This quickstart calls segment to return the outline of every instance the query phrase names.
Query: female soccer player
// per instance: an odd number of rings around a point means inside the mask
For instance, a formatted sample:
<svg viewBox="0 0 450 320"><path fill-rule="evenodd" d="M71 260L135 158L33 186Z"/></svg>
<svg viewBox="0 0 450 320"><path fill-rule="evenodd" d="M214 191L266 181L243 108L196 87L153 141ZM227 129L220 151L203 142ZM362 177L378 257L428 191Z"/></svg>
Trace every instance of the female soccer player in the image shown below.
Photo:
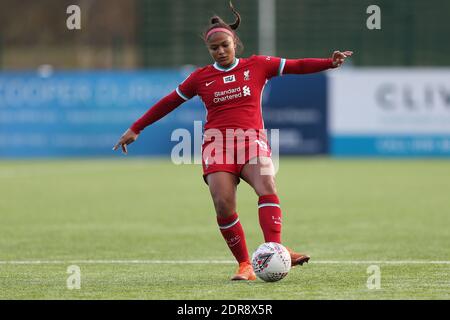
<svg viewBox="0 0 450 320"><path fill-rule="evenodd" d="M214 64L197 69L172 92L154 105L123 134L112 150L122 149L123 153L127 154L127 146L136 140L143 129L166 115L183 103L196 95L200 96L205 105L207 112L202 149L203 177L209 188L215 208L219 228L228 246L240 266L231 280L256 280L249 257L244 232L236 212L236 190L241 178L252 186L259 198L258 204L259 222L266 242L281 242L282 213L276 187L270 148L265 135L261 109L261 97L264 86L270 78L287 74L301 74L318 72L331 68L339 67L347 57L352 55L351 51L335 51L329 59L286 59L275 57L254 55L248 58L236 58L236 49L242 49L242 44L235 31L241 22L240 14L231 6L237 21L228 26L220 17L215 16L211 18L211 23L203 35L207 49L214 60ZM292 266L301 265L311 259L308 255L295 252L288 248L291 256Z"/></svg>

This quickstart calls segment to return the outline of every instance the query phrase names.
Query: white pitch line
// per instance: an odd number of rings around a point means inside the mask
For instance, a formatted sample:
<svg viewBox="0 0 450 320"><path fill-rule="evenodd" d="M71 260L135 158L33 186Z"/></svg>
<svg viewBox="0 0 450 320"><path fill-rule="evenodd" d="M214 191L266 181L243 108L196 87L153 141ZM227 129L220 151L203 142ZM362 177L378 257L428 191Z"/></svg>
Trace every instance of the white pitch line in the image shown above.
<svg viewBox="0 0 450 320"><path fill-rule="evenodd" d="M237 263L230 260L229 261L225 260L17 260L15 261L0 261L0 265L10 264L15 265L50 264L226 264Z"/></svg>
<svg viewBox="0 0 450 320"><path fill-rule="evenodd" d="M311 261L311 263L322 264L390 264L394 265L413 264L450 264L450 261L440 261L434 260L436 261L418 260L391 260L369 261L337 261L331 260L329 261L325 260L319 261Z"/></svg>
<svg viewBox="0 0 450 320"><path fill-rule="evenodd" d="M0 265L42 265L46 264L48 265L55 264L59 265L76 264L133 264L209 264L235 264L236 262L232 260L8 260L0 260ZM426 260L370 260L366 261L356 260L318 260L316 261L311 261L310 264L347 264L366 265L377 264L400 265L409 265L407 264L422 265L428 264L435 265L446 265L450 264L450 261Z"/></svg>

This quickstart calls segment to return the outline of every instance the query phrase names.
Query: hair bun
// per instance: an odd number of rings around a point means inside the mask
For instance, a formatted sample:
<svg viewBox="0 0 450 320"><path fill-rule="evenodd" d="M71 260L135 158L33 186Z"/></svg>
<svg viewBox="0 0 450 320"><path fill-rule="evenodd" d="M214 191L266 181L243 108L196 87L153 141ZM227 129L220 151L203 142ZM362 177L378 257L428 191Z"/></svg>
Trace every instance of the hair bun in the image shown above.
<svg viewBox="0 0 450 320"><path fill-rule="evenodd" d="M211 18L211 24L217 24L221 22L221 19L219 17L215 16Z"/></svg>

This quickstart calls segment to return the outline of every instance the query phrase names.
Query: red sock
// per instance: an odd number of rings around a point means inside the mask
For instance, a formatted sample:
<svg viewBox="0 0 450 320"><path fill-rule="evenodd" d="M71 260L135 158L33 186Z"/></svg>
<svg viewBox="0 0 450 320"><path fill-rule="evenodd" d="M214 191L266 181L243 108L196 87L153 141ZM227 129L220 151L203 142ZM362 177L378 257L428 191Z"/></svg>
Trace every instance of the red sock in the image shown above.
<svg viewBox="0 0 450 320"><path fill-rule="evenodd" d="M259 218L260 225L264 235L265 242L272 242L281 243L282 214L279 203L279 197L275 194L270 195L259 196L258 206Z"/></svg>
<svg viewBox="0 0 450 320"><path fill-rule="evenodd" d="M236 212L232 216L225 218L217 217L217 221L221 232L227 244L238 263L249 261L249 258L244 232Z"/></svg>

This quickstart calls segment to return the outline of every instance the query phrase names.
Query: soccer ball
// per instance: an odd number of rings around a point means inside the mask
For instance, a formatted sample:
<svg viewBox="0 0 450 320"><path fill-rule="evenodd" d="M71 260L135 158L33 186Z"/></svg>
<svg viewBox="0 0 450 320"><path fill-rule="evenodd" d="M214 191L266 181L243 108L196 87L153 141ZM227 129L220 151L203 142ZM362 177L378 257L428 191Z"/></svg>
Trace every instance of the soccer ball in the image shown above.
<svg viewBox="0 0 450 320"><path fill-rule="evenodd" d="M284 278L290 270L291 266L291 259L288 250L281 244L273 242L268 242L260 245L252 255L252 264L255 274L261 279L267 282L275 282Z"/></svg>

